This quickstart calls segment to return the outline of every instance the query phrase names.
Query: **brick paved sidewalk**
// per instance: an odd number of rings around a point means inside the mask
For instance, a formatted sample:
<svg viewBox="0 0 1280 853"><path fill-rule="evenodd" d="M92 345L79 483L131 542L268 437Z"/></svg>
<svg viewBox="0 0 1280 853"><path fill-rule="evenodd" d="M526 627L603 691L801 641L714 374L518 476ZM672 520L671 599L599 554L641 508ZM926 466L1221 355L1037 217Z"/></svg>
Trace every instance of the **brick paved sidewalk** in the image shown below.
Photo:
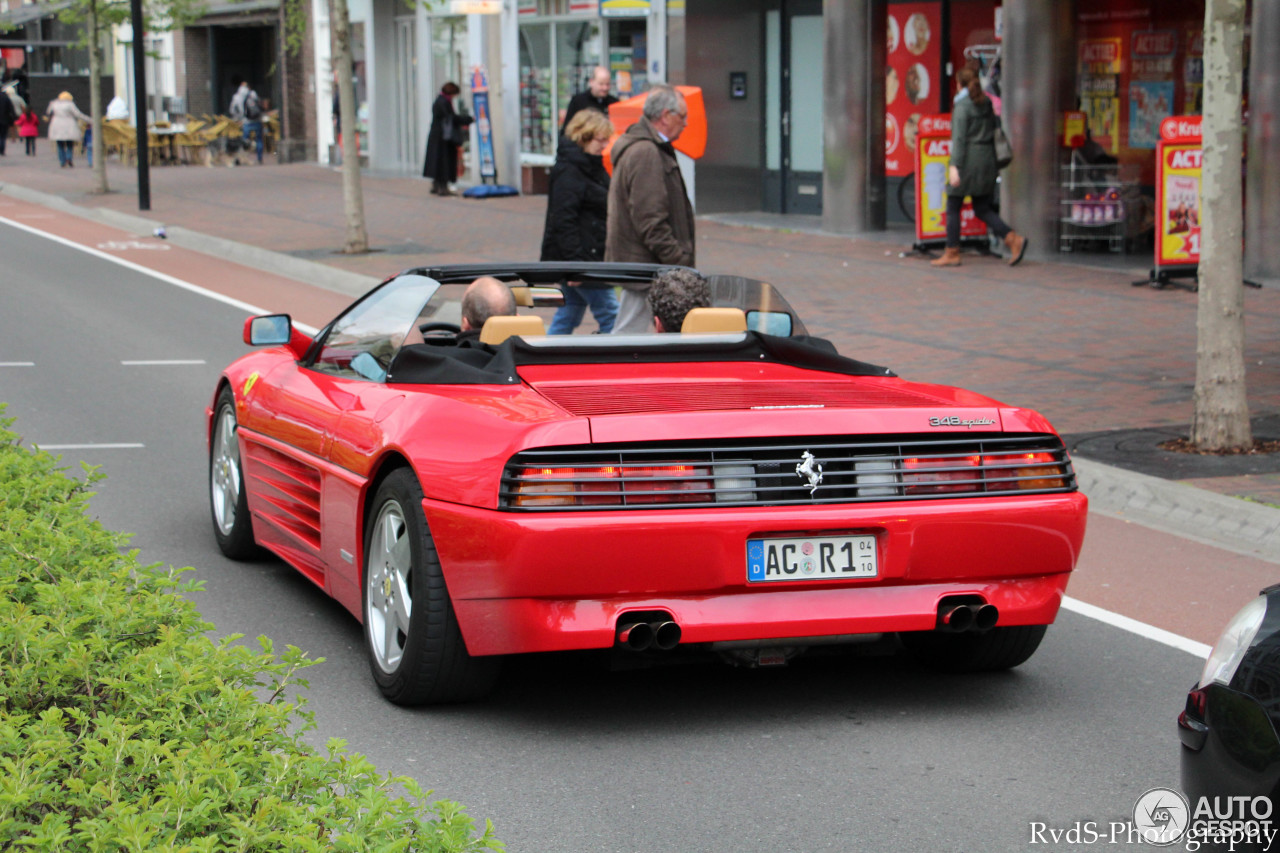
<svg viewBox="0 0 1280 853"><path fill-rule="evenodd" d="M698 264L704 271L742 274L776 283L816 334L832 339L845 354L891 367L904 377L967 387L1044 413L1083 456L1219 492L1280 505L1280 459L1257 457L1230 460L1190 458L1159 451L1154 442L1171 434L1185 434L1192 412L1196 339L1196 294L1131 286L1132 274L1028 261L1013 269L994 258L974 257L955 270L937 271L921 258L899 258L900 247L884 240L741 227L703 219L698 224ZM337 254L345 236L340 176L334 169L311 164L222 167L156 167L151 170L152 210L138 212L134 170L110 164L111 195L89 195L90 171L58 169L51 149L35 159L13 154L0 159L0 181L60 197L79 206L117 211L377 279L415 265L492 260L526 260L538 257L546 198L514 197L478 201L430 196L430 183L415 177L365 176L363 191L373 253L354 257ZM1246 290L1248 382L1251 411L1267 437L1280 437L1280 289Z"/></svg>

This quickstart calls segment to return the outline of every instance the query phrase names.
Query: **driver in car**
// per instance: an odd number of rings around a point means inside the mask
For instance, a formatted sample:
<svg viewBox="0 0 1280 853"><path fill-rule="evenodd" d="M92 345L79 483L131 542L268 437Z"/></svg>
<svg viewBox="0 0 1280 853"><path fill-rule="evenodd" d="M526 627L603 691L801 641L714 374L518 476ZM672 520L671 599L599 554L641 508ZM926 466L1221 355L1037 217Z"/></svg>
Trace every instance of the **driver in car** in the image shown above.
<svg viewBox="0 0 1280 853"><path fill-rule="evenodd" d="M513 316L517 314L515 298L509 286L496 278L489 276L482 276L471 283L464 292L461 303L461 333L456 337L459 343L469 340L477 341L486 320L493 316Z"/></svg>

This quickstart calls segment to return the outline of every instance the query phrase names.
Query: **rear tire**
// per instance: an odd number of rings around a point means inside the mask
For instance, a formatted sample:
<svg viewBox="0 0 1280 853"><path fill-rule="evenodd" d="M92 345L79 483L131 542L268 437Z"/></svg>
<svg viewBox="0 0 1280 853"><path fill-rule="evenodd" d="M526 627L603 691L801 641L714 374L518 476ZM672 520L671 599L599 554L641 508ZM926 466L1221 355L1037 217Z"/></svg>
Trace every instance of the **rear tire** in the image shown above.
<svg viewBox="0 0 1280 853"><path fill-rule="evenodd" d="M422 511L423 495L418 479L408 468L392 471L377 490L366 525L363 594L364 630L373 678L384 696L395 704L409 706L470 701L488 695L496 682L502 665L500 657L473 657L468 653L448 593L435 546Z"/></svg>
<svg viewBox="0 0 1280 853"><path fill-rule="evenodd" d="M899 635L903 645L911 656L926 666L937 670L949 672L974 672L1010 669L1023 663L1035 653L1046 632L1046 625L996 627L984 633L903 632Z"/></svg>
<svg viewBox="0 0 1280 853"><path fill-rule="evenodd" d="M250 560L262 552L254 538L251 515L248 508L246 489L238 444L234 394L229 387L224 387L217 399L211 437L209 465L209 483L213 528L219 548L227 558L239 561Z"/></svg>

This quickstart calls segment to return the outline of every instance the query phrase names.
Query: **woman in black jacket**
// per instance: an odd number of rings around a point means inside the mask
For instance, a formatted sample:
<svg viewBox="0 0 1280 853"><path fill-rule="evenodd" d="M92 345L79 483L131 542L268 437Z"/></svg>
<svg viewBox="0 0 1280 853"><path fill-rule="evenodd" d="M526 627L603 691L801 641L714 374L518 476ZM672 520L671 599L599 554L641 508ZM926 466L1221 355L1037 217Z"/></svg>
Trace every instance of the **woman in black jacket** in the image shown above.
<svg viewBox="0 0 1280 853"><path fill-rule="evenodd" d="M577 112L569 122L559 144L556 161L550 173L548 203L541 255L543 261L601 261L604 255L609 177L603 166L602 152L613 135L613 126L605 115L592 108ZM589 305L601 333L611 332L619 306L613 287L608 285L589 285L568 281L564 290L565 304L557 310L548 329L549 334L570 334L581 322Z"/></svg>
<svg viewBox="0 0 1280 853"><path fill-rule="evenodd" d="M446 196L451 195L448 184L456 180L458 171L458 154L461 142L466 136L466 129L473 121L472 116L455 113L452 101L461 91L455 82L446 82L432 106L432 122L428 138L423 176L433 180L431 193Z"/></svg>

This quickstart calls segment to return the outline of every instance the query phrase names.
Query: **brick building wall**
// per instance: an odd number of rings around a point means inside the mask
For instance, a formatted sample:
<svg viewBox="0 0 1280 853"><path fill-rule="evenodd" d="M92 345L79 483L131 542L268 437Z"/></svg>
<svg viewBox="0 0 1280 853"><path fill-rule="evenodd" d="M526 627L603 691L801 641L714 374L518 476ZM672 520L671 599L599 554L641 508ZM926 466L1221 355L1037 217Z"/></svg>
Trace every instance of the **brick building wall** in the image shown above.
<svg viewBox="0 0 1280 853"><path fill-rule="evenodd" d="M207 27L187 27L175 39L176 89L186 95L189 113L197 116L222 112L213 103L211 84L211 61L209 53L209 32Z"/></svg>

